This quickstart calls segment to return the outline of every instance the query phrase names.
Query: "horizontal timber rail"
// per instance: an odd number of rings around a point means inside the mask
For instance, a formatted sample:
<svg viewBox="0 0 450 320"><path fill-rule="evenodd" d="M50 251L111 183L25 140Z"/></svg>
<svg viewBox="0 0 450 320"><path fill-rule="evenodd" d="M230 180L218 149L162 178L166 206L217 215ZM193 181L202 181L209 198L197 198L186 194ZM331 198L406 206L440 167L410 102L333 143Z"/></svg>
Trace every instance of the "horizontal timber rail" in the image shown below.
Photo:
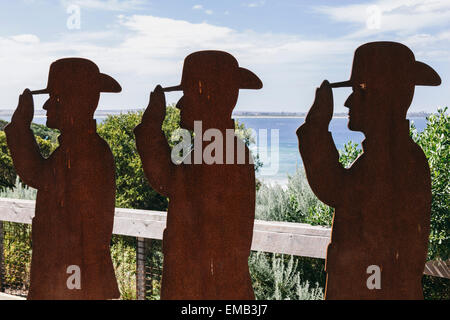
<svg viewBox="0 0 450 320"><path fill-rule="evenodd" d="M255 220L253 237L251 250L260 251L324 259L326 256L326 251L330 238L331 229L319 226L313 226L306 224ZM141 238L157 239L161 240L166 223L166 213L164 212L127 209L116 208L113 233L119 235L131 236ZM0 198L0 221L4 221L20 223L30 224L34 215L35 201L27 200L10 199ZM424 272L424 274L439 277L450 278L450 261L435 260L427 262Z"/></svg>

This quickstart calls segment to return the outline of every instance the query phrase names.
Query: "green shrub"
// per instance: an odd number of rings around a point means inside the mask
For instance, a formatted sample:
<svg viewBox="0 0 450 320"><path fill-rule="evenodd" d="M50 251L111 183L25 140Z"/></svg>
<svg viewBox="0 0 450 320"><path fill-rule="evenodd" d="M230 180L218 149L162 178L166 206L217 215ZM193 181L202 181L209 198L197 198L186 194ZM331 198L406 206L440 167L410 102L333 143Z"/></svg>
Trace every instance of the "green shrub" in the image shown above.
<svg viewBox="0 0 450 320"><path fill-rule="evenodd" d="M2 131L0 131L0 190L13 189L15 185L16 177L16 172L15 172L11 156L10 155L6 140L6 134Z"/></svg>
<svg viewBox="0 0 450 320"><path fill-rule="evenodd" d="M316 225L331 226L333 210L318 200L310 188L303 169L298 169L294 175L288 177L288 182L285 188L277 184L273 185L262 184L256 195L256 204L255 215L256 219L270 221L281 221L299 223L306 223Z"/></svg>
<svg viewBox="0 0 450 320"><path fill-rule="evenodd" d="M424 275L422 279L423 290L424 300L450 300L450 279L425 275Z"/></svg>
<svg viewBox="0 0 450 320"><path fill-rule="evenodd" d="M33 188L27 186L21 183L19 178L17 177L16 176L16 181L13 188L7 189L0 191L0 198L20 199L27 200L35 200L36 198L37 190Z"/></svg>
<svg viewBox="0 0 450 320"><path fill-rule="evenodd" d="M261 300L318 300L323 299L323 290L317 282L314 288L310 288L310 284L309 280L303 281L303 274L299 264L300 261L299 257L289 256L289 260L285 260L284 255L264 253L262 252L252 252L249 259L249 267L256 299Z"/></svg>
<svg viewBox="0 0 450 320"><path fill-rule="evenodd" d="M4 131L0 131L0 191L7 189L14 189L17 175L15 171L12 159L8 148L6 139L6 135ZM49 129L44 130L42 125L32 124L33 131L35 134L36 141L40 149L41 153L44 158L48 158L52 152L56 149L57 145L56 139L57 133L55 130ZM3 122L2 129L5 126L5 122ZM56 141L52 141L53 138Z"/></svg>
<svg viewBox="0 0 450 320"><path fill-rule="evenodd" d="M118 285L121 295L120 299L125 300L136 300L136 248L130 245L130 241L126 241L125 236L118 236L114 235L111 248L111 255Z"/></svg>
<svg viewBox="0 0 450 320"><path fill-rule="evenodd" d="M142 116L142 112L131 112L124 114L109 116L98 128L99 135L103 137L109 145L114 156L116 168L116 207L150 210L167 210L167 199L156 192L149 186L142 167L140 158L137 152L135 143L133 129L140 123Z"/></svg>
<svg viewBox="0 0 450 320"><path fill-rule="evenodd" d="M447 108L443 109L439 109L437 114L434 114L427 117L427 125L423 132L418 132L414 125L411 127L411 135L416 142L423 150L428 160L431 174L432 201L431 214L431 227L428 257L431 260L437 258L445 260L449 259L450 253L450 149L450 117L447 113Z"/></svg>
<svg viewBox="0 0 450 320"><path fill-rule="evenodd" d="M4 238L3 237L4 255L4 278L3 285L7 288L14 290L19 290L19 293L24 294L29 287L31 258L31 226L26 224L6 222L3 222Z"/></svg>
<svg viewBox="0 0 450 320"><path fill-rule="evenodd" d="M427 117L427 125L423 132L418 132L413 123L411 127L411 136L422 149L427 157L430 168L431 176L431 184L432 194L430 240L428 254L428 260L438 259L447 260L450 255L450 186L449 182L450 176L450 117L447 113L447 108L437 110L437 114L434 114ZM424 276L422 281L425 299L450 300L450 279L441 278L428 276Z"/></svg>
<svg viewBox="0 0 450 320"><path fill-rule="evenodd" d="M362 150L357 143L352 143L354 142L350 141L344 144L343 150L339 150L339 161L343 167L347 168L351 168L350 167L357 158L362 152Z"/></svg>
<svg viewBox="0 0 450 320"><path fill-rule="evenodd" d="M285 260L266 254L252 253L249 264L254 285L255 293L259 299L322 299L326 280L326 275L324 270L325 260L305 257L290 257L287 265L280 263ZM314 194L309 186L303 167L300 167L293 175L288 177L288 182L286 188L279 185L261 185L257 193L255 215L257 219L269 221L282 221L331 227L334 209L321 202ZM340 153L340 162L347 168L361 152L356 143L348 142ZM314 283L316 287L310 288L310 283ZM272 267L270 268L269 258L272 262Z"/></svg>
<svg viewBox="0 0 450 320"><path fill-rule="evenodd" d="M58 130L49 128L47 126L39 124L33 123L32 122L31 127L31 128L35 136L39 137L44 140L51 142L51 143L56 145L58 144L58 140L57 139L59 135L60 134Z"/></svg>
<svg viewBox="0 0 450 320"><path fill-rule="evenodd" d="M8 123L9 122L2 119L0 119L0 131L4 131L4 129Z"/></svg>

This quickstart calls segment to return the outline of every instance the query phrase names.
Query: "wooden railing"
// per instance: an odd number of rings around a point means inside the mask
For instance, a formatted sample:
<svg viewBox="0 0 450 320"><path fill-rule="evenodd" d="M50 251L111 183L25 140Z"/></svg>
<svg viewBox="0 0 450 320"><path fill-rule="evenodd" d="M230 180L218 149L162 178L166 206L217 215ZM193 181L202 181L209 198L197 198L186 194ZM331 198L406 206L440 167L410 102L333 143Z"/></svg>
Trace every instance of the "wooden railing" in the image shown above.
<svg viewBox="0 0 450 320"><path fill-rule="evenodd" d="M287 254L291 255L324 259L326 256L326 251L330 238L331 229L323 227L305 224L281 222L272 222L255 220L253 237L251 250ZM140 239L157 239L161 240L166 223L166 213L164 212L124 209L116 208L113 233L118 235L131 236ZM34 215L35 201L0 198L0 221L4 221L20 223L31 224ZM424 274L439 277L450 278L450 261L445 262L437 260L427 262L424 272Z"/></svg>
<svg viewBox="0 0 450 320"><path fill-rule="evenodd" d="M255 220L254 231L252 245L252 250L287 254L317 258L326 258L326 248L330 238L330 229L323 227L304 224L281 222L273 222L261 221ZM116 208L113 233L119 235L132 236L138 238L158 239L161 240L166 223L166 212L126 209ZM20 223L31 224L34 215L35 201L27 200L8 199L0 198L0 221L4 221Z"/></svg>

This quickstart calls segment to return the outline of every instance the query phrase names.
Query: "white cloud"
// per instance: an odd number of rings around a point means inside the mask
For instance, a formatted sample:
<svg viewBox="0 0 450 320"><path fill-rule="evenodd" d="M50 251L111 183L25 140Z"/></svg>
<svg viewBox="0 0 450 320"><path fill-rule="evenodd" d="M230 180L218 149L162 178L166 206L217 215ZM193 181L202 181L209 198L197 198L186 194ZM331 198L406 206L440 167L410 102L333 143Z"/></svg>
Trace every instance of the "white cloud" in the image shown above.
<svg viewBox="0 0 450 320"><path fill-rule="evenodd" d="M448 44L450 39L450 1L446 0L377 0L364 4L325 6L314 7L315 11L329 16L333 21L348 25L354 25L351 32L342 37L346 39L359 39L359 41L372 41L382 39L388 39L402 42L412 48L417 57L431 57L435 60L450 61L450 48ZM378 10L381 14L378 28L369 28L368 18Z"/></svg>
<svg viewBox="0 0 450 320"><path fill-rule="evenodd" d="M253 8L260 7L265 5L265 1L263 0L261 1L253 2L249 3L245 3L242 5L250 8Z"/></svg>
<svg viewBox="0 0 450 320"><path fill-rule="evenodd" d="M306 111L313 99L314 90L325 77L334 82L347 79L350 73L354 49L367 40L373 40L370 36L357 38L353 37L323 37L307 38L296 34L274 33L262 33L249 30L242 31L206 23L191 23L187 21L144 15L119 15L118 24L113 30L99 33L80 32L75 34L68 32L55 41L44 41L33 35L27 34L0 38L0 68L2 75L0 79L3 94L2 108L12 108L17 102L17 96L25 86L39 88L45 85L49 64L60 57L77 56L89 58L96 62L102 71L114 76L122 84L123 92L119 95L105 95L100 104L105 108L129 108L144 107L148 102L148 93L156 84L169 85L179 84L184 58L190 53L201 50L224 50L234 55L241 65L255 72L264 81L264 89L258 92L243 90L239 104L248 110L288 110ZM408 35L396 36L394 40L404 42L412 48L418 58L428 63L450 57L445 51L449 49L450 32L431 33L423 31ZM344 90L336 93L335 103L339 106L338 97L345 94ZM177 98L168 94L168 102L173 102ZM442 100L449 96L442 94Z"/></svg>
<svg viewBox="0 0 450 320"><path fill-rule="evenodd" d="M22 43L34 44L39 43L40 40L39 39L36 35L28 34L22 34L20 35L12 36L9 38L17 42Z"/></svg>
<svg viewBox="0 0 450 320"><path fill-rule="evenodd" d="M267 105L289 104L273 90L281 92L309 82L313 90L319 80L310 80L318 75L317 70L320 66L313 68L313 64L317 59L330 60L345 56L350 56L356 43L336 40L325 41L304 39L295 35L241 31L205 23L192 23L185 21L151 16L133 15L119 19L120 32L66 34L57 41L21 42L16 39L32 39L29 35L16 36L15 40L11 38L0 38L0 46L8 49L0 51L0 69L2 73L0 84L9 95L7 106L15 104L17 94L26 86L39 88L45 84L49 64L58 58L70 56L79 56L91 59L97 63L102 71L109 73L120 81L125 91L120 95L102 101L104 106L117 108L145 106L148 98L146 93L158 83L169 85L179 83L184 59L190 53L201 50L224 50L234 55L241 65L252 70L263 79L273 83L270 87L258 94ZM265 108L250 99L245 104L247 108ZM99 39L113 39L113 45L108 41L104 46ZM250 94L243 92L244 101ZM16 82L10 82L11 77Z"/></svg>
<svg viewBox="0 0 450 320"><path fill-rule="evenodd" d="M405 34L411 34L416 33L419 29L441 26L448 23L450 19L450 1L446 0L379 0L364 4L360 4L337 6L321 6L315 7L315 11L328 15L333 20L338 22L355 24L358 28L349 36L356 37L364 37L376 34L383 33L393 32ZM380 29L374 29L367 28L367 22L372 13L367 9L375 6L381 13Z"/></svg>
<svg viewBox="0 0 450 320"><path fill-rule="evenodd" d="M210 15L214 14L213 13L213 10L204 8L203 5L197 4L192 7L193 10L202 10L205 14Z"/></svg>
<svg viewBox="0 0 450 320"><path fill-rule="evenodd" d="M66 7L72 5L77 5L83 8L102 10L111 11L127 11L141 9L145 3L143 0L61 0L62 5Z"/></svg>
<svg viewBox="0 0 450 320"><path fill-rule="evenodd" d="M448 66L450 62L450 0L373 0L364 4L324 6L313 7L314 11L327 15L333 21L346 27L350 32L342 36L342 39L357 40L360 44L371 41L390 40L404 43L411 48L417 59L429 64L439 72L444 83L438 88L419 87L410 110L417 111L422 110L435 111L437 105L443 106L447 105L450 98L447 88L446 77L449 71ZM374 22L374 15L377 11L381 13L379 24L379 28L370 28L370 24Z"/></svg>
<svg viewBox="0 0 450 320"><path fill-rule="evenodd" d="M325 56L342 53L349 41L331 40L327 41L319 40L307 40L295 35L267 33L258 33L250 30L238 31L230 28L217 26L206 23L192 23L185 21L149 16L135 15L121 21L121 25L134 32L120 46L125 50L139 54L150 53L155 56L169 57L171 56L181 58L184 53L197 50L213 48L235 52L243 58L247 58L253 63L267 63L274 61L278 63L284 62L307 60L321 56Z"/></svg>

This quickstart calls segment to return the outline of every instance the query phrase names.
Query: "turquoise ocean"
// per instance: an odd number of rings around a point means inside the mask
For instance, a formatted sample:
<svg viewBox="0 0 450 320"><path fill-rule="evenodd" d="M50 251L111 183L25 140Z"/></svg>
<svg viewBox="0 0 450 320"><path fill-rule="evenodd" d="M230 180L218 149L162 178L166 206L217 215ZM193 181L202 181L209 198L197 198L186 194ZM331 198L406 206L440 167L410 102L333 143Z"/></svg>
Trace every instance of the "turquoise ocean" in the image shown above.
<svg viewBox="0 0 450 320"><path fill-rule="evenodd" d="M265 175L257 174L257 177L267 183L277 183L283 185L287 184L288 175L294 174L297 168L303 165L302 163L298 147L298 140L296 135L296 131L299 126L304 123L304 118L236 118L240 123L244 123L247 128L252 128L257 134L260 129L267 129L267 153L270 158L271 140L271 130L278 130L279 140L279 156L278 169L276 174ZM337 150L342 149L347 142L351 141L358 144L361 149L361 143L364 139L364 135L360 132L350 131L347 126L348 124L348 118L333 118L328 129L332 134ZM422 131L426 125L426 118L411 118L409 123L414 122L417 130ZM263 167L273 165L269 162L263 162Z"/></svg>

